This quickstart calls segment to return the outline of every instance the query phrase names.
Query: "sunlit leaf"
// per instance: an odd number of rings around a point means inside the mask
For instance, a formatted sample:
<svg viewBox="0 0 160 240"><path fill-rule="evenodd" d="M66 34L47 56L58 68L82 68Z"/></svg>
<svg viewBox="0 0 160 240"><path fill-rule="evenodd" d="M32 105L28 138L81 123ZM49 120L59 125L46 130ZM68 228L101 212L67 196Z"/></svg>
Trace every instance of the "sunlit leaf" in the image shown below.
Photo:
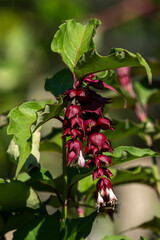
<svg viewBox="0 0 160 240"><path fill-rule="evenodd" d="M147 86L145 83L145 81L138 81L134 83L134 87L136 91L136 94L138 99L141 103L142 105L146 105L149 101L150 97L151 97L156 94L159 93L159 99L160 97L160 90L159 92L160 83L158 82L157 81L157 85L154 81L151 86Z"/></svg>
<svg viewBox="0 0 160 240"><path fill-rule="evenodd" d="M96 19L91 19L88 23L87 25L83 25L79 23L78 23L73 19L69 20L68 20L59 27L59 29L55 35L52 42L51 47L52 51L59 53L61 55L63 60L72 72L74 72L74 68L79 60L83 53L92 49L95 47L92 39L96 31L95 29L100 25L100 21Z"/></svg>
<svg viewBox="0 0 160 240"><path fill-rule="evenodd" d="M111 69L114 69L122 67L126 67L141 66L145 68L148 76L149 81L151 81L152 77L151 71L150 68L146 62L140 55L141 54L134 54L124 49L118 48L116 48L111 50L110 54L107 56L102 56L98 54L96 50L91 50L86 53L84 53L80 60L78 62L75 68L75 73L78 79L80 79L87 75L91 74L92 73L103 71Z"/></svg>
<svg viewBox="0 0 160 240"><path fill-rule="evenodd" d="M47 102L27 102L11 110L9 114L8 113L9 121L9 125L7 131L8 135L14 135L14 140L17 145L18 145L20 157L19 158L18 166L16 172L16 176L18 175L24 164L26 160L30 154L32 149L31 138L31 125L35 122L36 118L36 112L41 109L43 108L46 103Z"/></svg>
<svg viewBox="0 0 160 240"><path fill-rule="evenodd" d="M40 165L39 163L40 159L39 145L40 141L40 134L39 129L32 134L32 140L31 147L32 149L30 153L23 166L23 168L26 172L30 171L30 169L34 167L38 167L39 169ZM11 161L17 165L18 165L19 161L19 159L20 155L18 146L15 142L14 139L12 139L9 145L7 152Z"/></svg>
<svg viewBox="0 0 160 240"><path fill-rule="evenodd" d="M153 76L160 76L160 61L157 59L148 58L147 61L152 71ZM131 76L134 76L132 77L136 76L145 75L145 72L143 68L135 67L136 68L132 68L131 71Z"/></svg>
<svg viewBox="0 0 160 240"><path fill-rule="evenodd" d="M32 132L33 132L42 125L51 119L55 117L59 117L60 114L61 116L62 111L66 106L67 103L64 101L63 100L63 96L59 96L59 100L58 103L52 104L46 104L44 108L41 110L37 112L37 118L36 122L32 125Z"/></svg>
<svg viewBox="0 0 160 240"><path fill-rule="evenodd" d="M115 147L113 154L107 153L107 155L112 157L112 161L113 161L115 165L123 163L129 161L141 158L148 157L160 156L160 153L157 153L148 148L145 148L145 149L129 146L120 146L116 148Z"/></svg>
<svg viewBox="0 0 160 240"><path fill-rule="evenodd" d="M138 166L138 167L125 170L117 170L117 171L111 181L113 185L116 185L130 183L134 182L146 184L152 186L154 186L156 182L156 180L154 176L153 169L149 167L144 167Z"/></svg>

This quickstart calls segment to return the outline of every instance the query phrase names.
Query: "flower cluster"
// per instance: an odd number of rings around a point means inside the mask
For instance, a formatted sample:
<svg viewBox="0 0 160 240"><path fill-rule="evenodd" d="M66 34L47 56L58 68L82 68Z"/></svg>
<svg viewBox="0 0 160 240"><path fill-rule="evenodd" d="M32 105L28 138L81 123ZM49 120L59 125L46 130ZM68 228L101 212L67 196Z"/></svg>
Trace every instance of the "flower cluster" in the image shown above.
<svg viewBox="0 0 160 240"><path fill-rule="evenodd" d="M110 180L112 174L107 167L114 163L112 161L108 156L103 153L108 152L112 153L113 151L110 143L104 134L99 131L102 130L114 130L112 122L107 118L103 116L103 109L106 104L110 103L110 99L102 97L98 94L92 89L90 87L98 89L102 89L107 88L116 92L117 93L115 89L104 82L99 80L94 79L94 73L76 84L73 89L70 89L65 92L65 95L68 101L68 106L65 112L65 116L63 126L64 132L62 137L70 136L70 140L66 143L67 153L67 167L74 164L83 167L95 167L93 173L93 180L98 179L97 185L97 207L104 206L108 203L112 205L116 204L117 200L112 187ZM88 156L89 160L85 163L82 151L82 143L87 140L87 144L84 151L84 156ZM82 87L83 83L86 86Z"/></svg>

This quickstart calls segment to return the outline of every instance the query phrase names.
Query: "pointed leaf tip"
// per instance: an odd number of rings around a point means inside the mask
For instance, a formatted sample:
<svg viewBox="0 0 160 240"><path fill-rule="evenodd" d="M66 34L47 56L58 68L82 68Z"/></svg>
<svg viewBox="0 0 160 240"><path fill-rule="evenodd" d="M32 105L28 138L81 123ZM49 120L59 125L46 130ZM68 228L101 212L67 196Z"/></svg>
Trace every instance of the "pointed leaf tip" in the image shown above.
<svg viewBox="0 0 160 240"><path fill-rule="evenodd" d="M95 48L94 42L93 41L93 37L96 32L96 28L102 23L97 19L92 19L85 25L78 23L73 19L69 20L68 20L59 27L59 29L54 36L51 46L52 51L59 53L61 55L62 59L69 68L73 74L74 68L76 65L78 61L83 54L84 53L90 50Z"/></svg>
<svg viewBox="0 0 160 240"><path fill-rule="evenodd" d="M89 75L93 73L99 72L107 70L115 69L123 67L131 67L135 66L144 67L146 71L150 85L152 81L152 75L151 70L147 62L142 57L139 53L135 54L132 53L124 49L118 48L112 48L109 55L107 56L103 56L99 55L97 51L93 49L83 54L84 55L80 58L75 67L75 74L78 79L81 79L87 75Z"/></svg>

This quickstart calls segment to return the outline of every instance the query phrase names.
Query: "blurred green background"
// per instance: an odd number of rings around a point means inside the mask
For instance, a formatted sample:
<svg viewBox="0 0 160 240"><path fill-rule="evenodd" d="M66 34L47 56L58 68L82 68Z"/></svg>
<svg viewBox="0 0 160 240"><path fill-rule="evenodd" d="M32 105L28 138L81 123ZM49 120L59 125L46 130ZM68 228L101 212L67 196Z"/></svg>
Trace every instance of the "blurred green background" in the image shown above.
<svg viewBox="0 0 160 240"><path fill-rule="evenodd" d="M85 23L92 17L100 19L103 24L99 27L95 42L100 54L105 55L109 52L110 48L115 47L124 48L134 53L139 52L146 59L155 59L160 60L160 10L159 5L160 1L156 0L80 0L34 0L30 1L24 0L1 0L0 3L0 114L9 112L9 110L25 101L52 98L51 94L47 93L43 90L44 79L51 76L65 66L58 55L53 53L50 48L51 43L53 36L57 30L59 25L66 19L74 18L81 23ZM6 152L11 137L6 135L6 127L0 128L0 177L11 177L14 173L14 168L8 159ZM159 105L155 105L150 111L153 116L158 117L160 112L158 110ZM56 164L58 170L53 169L53 172L60 172L58 166L60 162ZM48 164L52 165L51 163L52 155L48 155L50 159ZM46 157L42 155L42 161L45 161Z"/></svg>

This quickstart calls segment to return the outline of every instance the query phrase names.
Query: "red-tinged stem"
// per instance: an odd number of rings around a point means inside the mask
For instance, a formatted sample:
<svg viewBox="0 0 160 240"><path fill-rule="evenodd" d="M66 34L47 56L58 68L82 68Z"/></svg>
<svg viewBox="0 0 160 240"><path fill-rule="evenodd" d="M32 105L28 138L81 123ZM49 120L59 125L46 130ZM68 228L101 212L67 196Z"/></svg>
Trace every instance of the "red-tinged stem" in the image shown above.
<svg viewBox="0 0 160 240"><path fill-rule="evenodd" d="M74 73L73 72L74 83L73 87L75 90L77 83L77 79Z"/></svg>
<svg viewBox="0 0 160 240"><path fill-rule="evenodd" d="M64 179L63 184L63 201L64 203L62 209L62 216L63 220L66 220L67 218L67 205L68 201L67 196L68 189L67 178L67 169L66 154L66 150L65 148L66 140L65 138L61 141L63 141L63 181Z"/></svg>

